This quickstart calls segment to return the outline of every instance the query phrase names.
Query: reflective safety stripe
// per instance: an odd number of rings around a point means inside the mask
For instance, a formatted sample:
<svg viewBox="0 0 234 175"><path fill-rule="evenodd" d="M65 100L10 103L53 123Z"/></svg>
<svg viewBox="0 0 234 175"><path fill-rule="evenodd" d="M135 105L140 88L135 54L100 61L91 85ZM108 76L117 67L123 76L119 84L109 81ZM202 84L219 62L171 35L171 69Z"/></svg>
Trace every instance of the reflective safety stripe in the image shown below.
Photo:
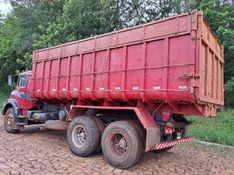
<svg viewBox="0 0 234 175"><path fill-rule="evenodd" d="M192 137L188 137L186 138L178 139L174 141L170 142L161 143L156 145L155 149L157 150L165 148L174 146L180 144L190 142L194 140L196 138Z"/></svg>

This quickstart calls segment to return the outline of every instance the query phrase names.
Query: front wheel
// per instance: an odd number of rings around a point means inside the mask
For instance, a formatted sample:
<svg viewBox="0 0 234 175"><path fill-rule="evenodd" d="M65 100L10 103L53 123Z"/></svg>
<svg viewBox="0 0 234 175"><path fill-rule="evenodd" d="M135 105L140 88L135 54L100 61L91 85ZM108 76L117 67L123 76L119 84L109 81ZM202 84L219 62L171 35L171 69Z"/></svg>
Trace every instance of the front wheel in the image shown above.
<svg viewBox="0 0 234 175"><path fill-rule="evenodd" d="M113 166L121 169L125 169L130 167L134 165L140 158L142 154L142 142L141 137L139 133L135 127L130 122L126 121L117 121L108 125L103 134L101 143L104 156L108 163Z"/></svg>
<svg viewBox="0 0 234 175"><path fill-rule="evenodd" d="M18 133L20 129L19 128L17 125L17 117L14 112L13 108L9 108L6 112L4 120L4 124L5 130L9 133L13 133L11 134Z"/></svg>

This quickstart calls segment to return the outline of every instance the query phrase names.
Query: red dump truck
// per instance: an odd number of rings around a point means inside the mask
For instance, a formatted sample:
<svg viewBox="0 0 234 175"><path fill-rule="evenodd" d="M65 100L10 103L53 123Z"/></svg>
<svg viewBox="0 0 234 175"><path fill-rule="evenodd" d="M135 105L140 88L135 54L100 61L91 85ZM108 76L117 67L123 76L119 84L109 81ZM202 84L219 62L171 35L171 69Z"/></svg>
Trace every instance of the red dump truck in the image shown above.
<svg viewBox="0 0 234 175"><path fill-rule="evenodd" d="M224 102L223 72L224 58L224 49L204 19L202 11L194 11L192 12L130 28L48 48L34 51L32 71L24 72L19 75L16 87L5 104L3 111L5 118L4 123L6 131L10 133L16 133L26 125L35 124L43 124L50 129L67 129L67 142L72 152L81 157L85 157L102 151L107 162L113 166L124 169L134 165L140 158L143 152L160 150L165 151L178 144L189 142L195 138L187 136L187 126L191 123L185 119L184 115L215 116L217 110L223 106Z"/></svg>

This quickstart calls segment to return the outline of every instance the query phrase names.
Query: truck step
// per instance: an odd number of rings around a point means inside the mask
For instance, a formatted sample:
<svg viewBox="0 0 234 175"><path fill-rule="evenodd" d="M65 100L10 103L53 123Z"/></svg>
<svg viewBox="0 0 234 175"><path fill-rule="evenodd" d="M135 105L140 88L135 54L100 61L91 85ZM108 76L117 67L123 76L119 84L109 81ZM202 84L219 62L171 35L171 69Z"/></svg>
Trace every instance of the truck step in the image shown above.
<svg viewBox="0 0 234 175"><path fill-rule="evenodd" d="M19 123L17 124L22 126L24 125L27 125L27 123Z"/></svg>
<svg viewBox="0 0 234 175"><path fill-rule="evenodd" d="M16 117L21 118L27 118L27 116L23 116L19 115Z"/></svg>
<svg viewBox="0 0 234 175"><path fill-rule="evenodd" d="M59 120L47 120L45 123L45 128L49 129L54 130L66 131L68 128L70 122L63 121Z"/></svg>

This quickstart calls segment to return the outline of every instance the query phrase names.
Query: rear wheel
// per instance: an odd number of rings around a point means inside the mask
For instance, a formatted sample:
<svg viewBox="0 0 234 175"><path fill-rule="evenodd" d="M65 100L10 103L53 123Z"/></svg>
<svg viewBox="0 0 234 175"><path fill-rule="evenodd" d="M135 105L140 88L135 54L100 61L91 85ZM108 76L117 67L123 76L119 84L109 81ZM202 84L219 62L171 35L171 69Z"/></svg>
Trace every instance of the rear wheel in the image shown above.
<svg viewBox="0 0 234 175"><path fill-rule="evenodd" d="M140 158L142 154L142 142L141 137L139 133L135 127L133 126L131 122L125 121L117 121L108 125L103 134L102 139L102 143L101 143L104 156L108 163L113 166L118 168L125 169L130 167L134 165Z"/></svg>
<svg viewBox="0 0 234 175"><path fill-rule="evenodd" d="M17 117L14 112L13 108L9 108L6 113L5 116L4 120L4 124L5 130L9 133L18 133L20 129L19 130L19 126L17 126Z"/></svg>
<svg viewBox="0 0 234 175"><path fill-rule="evenodd" d="M134 126L137 130L140 136L142 143L142 150L144 153L145 148L146 138L146 132L142 125L137 121L135 120L126 120L127 122L132 124L132 126Z"/></svg>
<svg viewBox="0 0 234 175"><path fill-rule="evenodd" d="M69 125L67 132L67 141L70 148L73 153L81 157L86 157L94 153L98 146L100 138L100 133L98 127L96 123L92 118L84 116L80 116L74 119L73 119Z"/></svg>
<svg viewBox="0 0 234 175"><path fill-rule="evenodd" d="M99 118L95 116L94 116L92 117L91 117L95 122L97 125L99 130L99 134L100 136L98 141L98 145L95 151L94 152L94 153L98 153L101 152L101 138L103 133L105 129L105 125L103 121Z"/></svg>

